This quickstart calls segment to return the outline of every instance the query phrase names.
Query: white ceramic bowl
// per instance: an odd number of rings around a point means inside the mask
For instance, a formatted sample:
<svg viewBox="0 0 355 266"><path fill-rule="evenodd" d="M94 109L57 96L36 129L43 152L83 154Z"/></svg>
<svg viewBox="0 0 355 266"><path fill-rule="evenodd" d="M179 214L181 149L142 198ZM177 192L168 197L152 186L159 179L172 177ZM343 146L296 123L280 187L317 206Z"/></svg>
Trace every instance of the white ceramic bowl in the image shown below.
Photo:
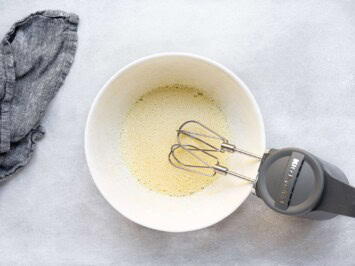
<svg viewBox="0 0 355 266"><path fill-rule="evenodd" d="M119 143L119 133L125 114L129 108L139 97L152 88L162 85L177 83L194 86L202 89L209 93L220 105L228 117L234 138L229 141L241 148L261 155L265 149L265 140L263 123L258 106L246 85L234 74L223 66L209 59L190 54L176 53L167 53L149 56L138 60L125 67L118 72L103 86L91 107L87 121L85 135L85 149L88 166L95 183L104 197L116 210L129 219L141 225L158 230L172 232L180 232L196 230L210 226L220 221L237 209L250 193L252 188L251 184L231 176L222 176L214 183L202 191L193 195L184 197L171 197L152 192L137 182L136 177L132 176L122 160ZM229 165L230 169L252 177L257 176L258 161L234 153Z"/></svg>

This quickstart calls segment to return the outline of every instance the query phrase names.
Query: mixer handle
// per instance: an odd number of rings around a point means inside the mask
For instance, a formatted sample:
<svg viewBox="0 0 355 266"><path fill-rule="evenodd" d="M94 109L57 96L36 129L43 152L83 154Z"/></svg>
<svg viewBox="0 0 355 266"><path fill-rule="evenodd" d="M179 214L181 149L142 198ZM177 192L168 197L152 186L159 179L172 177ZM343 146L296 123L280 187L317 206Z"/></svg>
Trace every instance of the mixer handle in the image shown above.
<svg viewBox="0 0 355 266"><path fill-rule="evenodd" d="M289 215L300 216L316 220L323 220L332 218L339 214L348 216L355 217L355 188L348 185L348 180L342 171L335 166L322 160L308 152L300 149L291 148L276 150L275 148L264 154L259 169L259 174L255 189L256 195L263 199L268 206L277 212Z"/></svg>
<svg viewBox="0 0 355 266"><path fill-rule="evenodd" d="M349 185L349 183L346 177L342 171L337 167L327 162L320 160L322 164L324 171L324 177L325 179L323 195L322 199L319 204L315 209L316 210L322 211L353 217L355 217L355 188Z"/></svg>

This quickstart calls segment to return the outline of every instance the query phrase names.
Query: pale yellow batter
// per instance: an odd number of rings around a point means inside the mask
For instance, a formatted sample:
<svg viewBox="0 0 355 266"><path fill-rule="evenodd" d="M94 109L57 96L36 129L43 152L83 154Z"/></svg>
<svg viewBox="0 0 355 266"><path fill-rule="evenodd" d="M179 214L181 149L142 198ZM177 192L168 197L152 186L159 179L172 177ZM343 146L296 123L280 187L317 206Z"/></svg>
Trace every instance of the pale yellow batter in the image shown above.
<svg viewBox="0 0 355 266"><path fill-rule="evenodd" d="M220 107L206 93L201 90L177 84L168 86L158 87L143 95L130 109L126 115L120 134L120 143L126 165L139 182L148 188L156 192L163 193L172 196L184 196L192 194L201 190L215 181L219 176L208 177L183 171L171 166L168 160L171 145L176 144L176 131L181 124L188 120L196 120L205 124L209 127L217 130L220 134L228 139L231 135L226 117ZM219 154L220 164L226 164L228 154ZM190 156L186 159L191 160Z"/></svg>

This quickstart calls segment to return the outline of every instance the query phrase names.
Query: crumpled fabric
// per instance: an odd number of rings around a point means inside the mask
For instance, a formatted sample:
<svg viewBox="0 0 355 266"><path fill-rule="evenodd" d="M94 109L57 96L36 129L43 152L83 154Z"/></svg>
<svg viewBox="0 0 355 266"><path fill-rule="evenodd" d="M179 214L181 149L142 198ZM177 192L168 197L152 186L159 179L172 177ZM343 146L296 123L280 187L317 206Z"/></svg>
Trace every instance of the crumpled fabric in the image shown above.
<svg viewBox="0 0 355 266"><path fill-rule="evenodd" d="M4 180L28 163L34 150L36 142L44 136L44 130L40 122L49 103L63 84L65 79L68 74L73 63L77 46L77 31L79 18L76 14L55 10L47 10L34 13L15 23L0 43L0 181Z"/></svg>

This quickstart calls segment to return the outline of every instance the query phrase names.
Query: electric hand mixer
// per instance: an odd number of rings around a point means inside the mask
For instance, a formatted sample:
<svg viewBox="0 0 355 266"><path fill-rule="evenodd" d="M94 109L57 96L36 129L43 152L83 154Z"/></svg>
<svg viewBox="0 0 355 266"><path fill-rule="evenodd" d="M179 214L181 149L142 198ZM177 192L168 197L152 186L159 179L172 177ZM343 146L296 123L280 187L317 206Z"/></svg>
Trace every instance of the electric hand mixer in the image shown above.
<svg viewBox="0 0 355 266"><path fill-rule="evenodd" d="M172 146L169 155L169 161L173 166L183 170L206 176L213 176L217 174L230 175L243 179L253 184L254 193L264 201L269 207L277 212L288 215L300 216L315 220L324 220L334 218L337 214L355 217L355 188L349 186L347 178L341 170L330 163L326 162L306 151L296 148L270 149L261 156L239 149L222 136L201 123L197 121L190 120L182 124L177 131L177 143ZM236 152L260 161L257 178L245 176L230 170L219 163L218 154L226 152ZM187 153L196 163L186 162L181 159L183 153ZM190 124L198 128L194 131L186 129ZM207 140L220 141L217 145ZM183 142L182 137L189 139L189 142Z"/></svg>

